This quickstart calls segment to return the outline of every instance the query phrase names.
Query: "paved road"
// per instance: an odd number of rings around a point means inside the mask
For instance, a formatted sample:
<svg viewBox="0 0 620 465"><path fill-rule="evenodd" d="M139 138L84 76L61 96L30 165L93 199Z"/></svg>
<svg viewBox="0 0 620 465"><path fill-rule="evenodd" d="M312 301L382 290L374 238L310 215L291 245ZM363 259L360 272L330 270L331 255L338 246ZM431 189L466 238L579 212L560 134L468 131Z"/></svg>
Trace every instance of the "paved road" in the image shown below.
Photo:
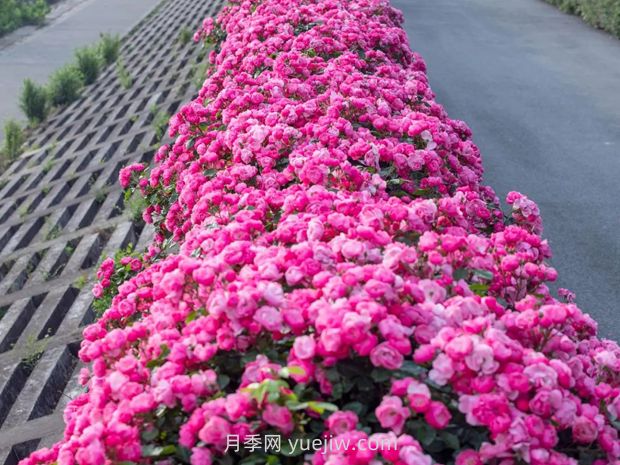
<svg viewBox="0 0 620 465"><path fill-rule="evenodd" d="M125 34L144 16L156 6L159 0L64 0L55 8L47 25L40 28L29 27L23 28L0 40L0 123L11 117L20 119L24 118L18 106L18 97L24 78L31 78L40 83L45 83L51 73L73 59L74 49L96 42L102 32ZM0 124L0 138L2 129Z"/></svg>
<svg viewBox="0 0 620 465"><path fill-rule="evenodd" d="M521 191L537 201L542 211L546 235L554 251L553 264L560 273L558 284L576 291L578 304L598 320L601 335L620 340L620 41L598 31L538 0L392 0L394 5L405 13L407 31L412 47L423 55L427 63L431 85L451 116L466 121L474 131L474 140L481 149L486 170L485 179L503 198L509 190Z"/></svg>

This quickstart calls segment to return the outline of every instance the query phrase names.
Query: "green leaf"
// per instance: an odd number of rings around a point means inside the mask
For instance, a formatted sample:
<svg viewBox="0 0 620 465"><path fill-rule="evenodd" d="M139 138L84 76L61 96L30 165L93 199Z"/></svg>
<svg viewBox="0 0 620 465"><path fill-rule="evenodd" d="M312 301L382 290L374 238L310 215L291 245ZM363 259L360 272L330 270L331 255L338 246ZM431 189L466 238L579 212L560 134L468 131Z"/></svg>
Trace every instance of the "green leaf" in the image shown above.
<svg viewBox="0 0 620 465"><path fill-rule="evenodd" d="M473 272L474 275L484 279L489 280L489 281L493 279L493 274L491 271L480 269L474 269Z"/></svg>
<svg viewBox="0 0 620 465"><path fill-rule="evenodd" d="M345 391L344 389L344 385L341 383L337 383L332 385L332 398L336 400L341 399Z"/></svg>
<svg viewBox="0 0 620 465"><path fill-rule="evenodd" d="M307 402L308 408L309 409L319 414L323 414L326 411L337 411L338 407L335 405L331 403L324 402L310 401L311 402Z"/></svg>
<svg viewBox="0 0 620 465"><path fill-rule="evenodd" d="M158 358L154 359L146 363L147 368L152 369L160 366L164 364L166 358L170 352L170 350L166 344L161 344L160 346L161 352Z"/></svg>
<svg viewBox="0 0 620 465"><path fill-rule="evenodd" d="M176 445L156 446L150 445L146 445L142 447L142 457L148 457L157 458L170 456L175 454L176 450Z"/></svg>
<svg viewBox="0 0 620 465"><path fill-rule="evenodd" d="M306 374L306 370L302 367L293 365L294 366L289 366L288 369L289 373L293 375L302 376Z"/></svg>
<svg viewBox="0 0 620 465"><path fill-rule="evenodd" d="M442 431L439 436L443 441L448 448L455 450L460 450L460 443L459 439L457 435L446 431Z"/></svg>
<svg viewBox="0 0 620 465"><path fill-rule="evenodd" d="M413 429L413 436L424 446L428 446L434 441L437 436L437 431L433 428L424 422L420 421L415 421L416 424Z"/></svg>
<svg viewBox="0 0 620 465"><path fill-rule="evenodd" d="M308 408L308 404L305 402L300 402L293 400L285 402L286 407L290 410L293 411L304 410Z"/></svg>
<svg viewBox="0 0 620 465"><path fill-rule="evenodd" d="M388 381L391 377L391 372L385 369L378 368L374 368L371 373L371 377L375 382L380 383Z"/></svg>
<svg viewBox="0 0 620 465"><path fill-rule="evenodd" d="M146 430L141 433L141 437L143 441L148 442L150 442L156 439L159 435L159 430L155 428L147 430Z"/></svg>
<svg viewBox="0 0 620 465"><path fill-rule="evenodd" d="M409 360L403 362L398 372L408 376L419 378L427 373L427 369Z"/></svg>
<svg viewBox="0 0 620 465"><path fill-rule="evenodd" d="M468 270L463 268L459 268L455 270L454 271L452 275L454 280L458 280L465 279L468 275Z"/></svg>
<svg viewBox="0 0 620 465"><path fill-rule="evenodd" d="M350 402L346 404L342 407L342 410L345 410L352 411L358 415L358 417L363 415L366 411L366 407L361 402L353 401L355 402Z"/></svg>
<svg viewBox="0 0 620 465"><path fill-rule="evenodd" d="M221 389L225 389L229 384L231 380L229 376L222 374L220 376L219 374L217 381L220 388Z"/></svg>
<svg viewBox="0 0 620 465"><path fill-rule="evenodd" d="M267 459L262 452L255 452L250 455L246 457L239 462L239 465L255 465L262 464L267 462Z"/></svg>
<svg viewBox="0 0 620 465"><path fill-rule="evenodd" d="M488 284L478 283L470 283L469 286L470 290L476 294L480 296L486 296L488 292L489 286Z"/></svg>
<svg viewBox="0 0 620 465"><path fill-rule="evenodd" d="M179 459L184 463L190 463L191 459L191 451L185 447L179 445L176 452L175 456Z"/></svg>
<svg viewBox="0 0 620 465"><path fill-rule="evenodd" d="M358 388L361 391L373 392L375 389L375 382L374 384L370 377L358 377L355 381Z"/></svg>

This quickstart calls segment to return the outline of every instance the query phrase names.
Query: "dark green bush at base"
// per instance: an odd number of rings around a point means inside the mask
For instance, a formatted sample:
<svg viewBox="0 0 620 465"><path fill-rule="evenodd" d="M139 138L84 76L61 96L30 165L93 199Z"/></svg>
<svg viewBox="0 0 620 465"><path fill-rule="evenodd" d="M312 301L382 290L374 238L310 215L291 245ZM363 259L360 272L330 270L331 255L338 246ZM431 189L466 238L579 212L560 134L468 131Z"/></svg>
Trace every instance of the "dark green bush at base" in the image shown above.
<svg viewBox="0 0 620 465"><path fill-rule="evenodd" d="M53 105L60 106L68 104L74 101L78 98L84 83L82 75L77 67L69 65L62 68L55 72L51 77L49 84L49 92L51 101Z"/></svg>
<svg viewBox="0 0 620 465"><path fill-rule="evenodd" d="M30 79L26 79L20 97L20 107L29 120L31 124L36 124L44 120L47 115L49 107L48 102L48 95L47 90Z"/></svg>
<svg viewBox="0 0 620 465"><path fill-rule="evenodd" d="M77 66L83 78L84 84L88 85L94 83L100 73L101 65L101 59L96 48L94 47L85 47L77 50L75 54Z"/></svg>
<svg viewBox="0 0 620 465"><path fill-rule="evenodd" d="M19 123L11 119L4 124L4 145L2 148L0 160L0 166L16 158L21 153L21 149L25 139L23 131Z"/></svg>
<svg viewBox="0 0 620 465"><path fill-rule="evenodd" d="M99 45L99 52L102 58L106 65L109 65L115 62L119 56L120 50L121 41L119 35L101 34L101 39Z"/></svg>
<svg viewBox="0 0 620 465"><path fill-rule="evenodd" d="M588 24L606 31L620 38L620 0L544 0L549 3L558 7L565 12L578 15L584 19Z"/></svg>

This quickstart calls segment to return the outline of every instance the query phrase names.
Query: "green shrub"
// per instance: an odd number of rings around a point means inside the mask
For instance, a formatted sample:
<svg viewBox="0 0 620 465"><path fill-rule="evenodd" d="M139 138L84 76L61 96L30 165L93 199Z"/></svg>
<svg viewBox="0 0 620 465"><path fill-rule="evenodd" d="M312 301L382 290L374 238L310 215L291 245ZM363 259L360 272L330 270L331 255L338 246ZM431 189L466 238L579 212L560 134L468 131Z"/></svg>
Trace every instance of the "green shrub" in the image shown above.
<svg viewBox="0 0 620 465"><path fill-rule="evenodd" d="M565 12L581 16L587 23L593 26L604 30L620 38L620 0L545 0L549 3L553 4Z"/></svg>
<svg viewBox="0 0 620 465"><path fill-rule="evenodd" d="M161 139L165 135L167 127L170 119L170 115L165 111L160 109L154 104L150 109L151 123L156 135L157 139Z"/></svg>
<svg viewBox="0 0 620 465"><path fill-rule="evenodd" d="M24 82L23 89L19 101L20 107L31 123L32 124L36 124L42 121L46 118L49 109L48 98L48 93L44 86L40 86L30 79L26 79Z"/></svg>
<svg viewBox="0 0 620 465"><path fill-rule="evenodd" d="M75 53L77 66L83 78L84 84L88 85L96 81L101 69L101 59L96 48L92 47L85 47L77 50Z"/></svg>
<svg viewBox="0 0 620 465"><path fill-rule="evenodd" d="M193 35L190 29L186 27L182 27L179 32L178 39L179 42L183 45L185 45L189 43L192 39Z"/></svg>
<svg viewBox="0 0 620 465"><path fill-rule="evenodd" d="M25 139L22 127L20 125L17 121L10 119L4 124L4 146L2 152L2 162L10 161L16 158L21 153L21 149Z"/></svg>
<svg viewBox="0 0 620 465"><path fill-rule="evenodd" d="M116 66L117 76L121 84L124 89L128 89L132 86L133 82L133 78L125 67L124 62L120 59L119 59Z"/></svg>
<svg viewBox="0 0 620 465"><path fill-rule="evenodd" d="M620 38L620 0L588 0L590 1L580 0L579 12L586 22L611 33Z"/></svg>
<svg viewBox="0 0 620 465"><path fill-rule="evenodd" d="M49 11L49 7L46 0L0 0L0 36L27 24L39 24L43 22L46 16Z"/></svg>
<svg viewBox="0 0 620 465"><path fill-rule="evenodd" d="M38 25L44 22L45 17L50 10L47 0L35 0L27 1L29 0L20 2L21 15L22 21L26 24L33 24Z"/></svg>
<svg viewBox="0 0 620 465"><path fill-rule="evenodd" d="M49 93L52 104L58 106L69 104L77 99L83 86L83 77L78 68L73 65L68 65L58 70L51 76L49 84Z"/></svg>
<svg viewBox="0 0 620 465"><path fill-rule="evenodd" d="M101 34L101 39L99 43L99 52L105 64L109 65L113 63L118 59L120 52L121 38L117 35Z"/></svg>

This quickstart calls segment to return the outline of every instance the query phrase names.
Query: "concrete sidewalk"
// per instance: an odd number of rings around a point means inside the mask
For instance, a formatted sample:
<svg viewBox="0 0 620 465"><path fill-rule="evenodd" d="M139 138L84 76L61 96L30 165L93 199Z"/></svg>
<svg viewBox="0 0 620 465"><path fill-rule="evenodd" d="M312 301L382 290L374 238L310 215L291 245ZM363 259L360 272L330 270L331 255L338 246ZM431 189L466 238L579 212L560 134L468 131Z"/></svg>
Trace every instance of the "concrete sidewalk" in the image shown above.
<svg viewBox="0 0 620 465"><path fill-rule="evenodd" d="M100 33L125 34L143 17L147 14L158 4L160 0L65 0L56 6L49 17L47 24L40 28L28 27L15 31L0 40L0 123L1 127L8 117L26 120L18 106L18 99L24 79L29 78L43 84L53 72L73 59L75 49L96 42L99 38ZM0 139L2 139L2 128L0 127Z"/></svg>

